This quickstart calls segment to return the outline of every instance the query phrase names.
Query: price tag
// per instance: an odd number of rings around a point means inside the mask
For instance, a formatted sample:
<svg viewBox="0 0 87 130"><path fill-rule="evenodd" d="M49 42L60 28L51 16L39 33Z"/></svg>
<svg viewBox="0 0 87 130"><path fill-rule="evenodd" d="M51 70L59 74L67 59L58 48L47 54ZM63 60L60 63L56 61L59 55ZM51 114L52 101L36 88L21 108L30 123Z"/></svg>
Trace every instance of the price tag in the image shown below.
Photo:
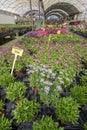
<svg viewBox="0 0 87 130"><path fill-rule="evenodd" d="M14 46L12 49L12 53L16 55L22 56L23 52L23 49L21 49L17 47Z"/></svg>

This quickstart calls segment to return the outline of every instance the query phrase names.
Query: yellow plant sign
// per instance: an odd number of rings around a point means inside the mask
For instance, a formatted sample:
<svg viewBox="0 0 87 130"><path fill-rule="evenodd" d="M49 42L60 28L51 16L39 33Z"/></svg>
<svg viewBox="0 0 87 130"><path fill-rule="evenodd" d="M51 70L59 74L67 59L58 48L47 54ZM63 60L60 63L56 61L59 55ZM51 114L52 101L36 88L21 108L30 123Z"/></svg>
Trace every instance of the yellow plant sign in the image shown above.
<svg viewBox="0 0 87 130"><path fill-rule="evenodd" d="M21 49L17 47L14 46L12 49L12 53L16 55L22 56L23 52L23 49Z"/></svg>
<svg viewBox="0 0 87 130"><path fill-rule="evenodd" d="M58 29L57 34L60 34L62 32L59 30Z"/></svg>

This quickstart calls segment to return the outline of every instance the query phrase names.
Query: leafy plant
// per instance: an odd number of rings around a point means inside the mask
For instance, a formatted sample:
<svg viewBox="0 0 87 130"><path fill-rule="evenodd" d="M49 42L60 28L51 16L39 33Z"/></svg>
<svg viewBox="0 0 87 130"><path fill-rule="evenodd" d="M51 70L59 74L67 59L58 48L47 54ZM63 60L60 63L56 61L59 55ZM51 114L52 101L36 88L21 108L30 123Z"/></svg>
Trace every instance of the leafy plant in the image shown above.
<svg viewBox="0 0 87 130"><path fill-rule="evenodd" d="M1 75L0 76L0 85L3 86L8 87L10 83L13 83L14 82L14 78L11 74L7 72L6 74L6 72Z"/></svg>
<svg viewBox="0 0 87 130"><path fill-rule="evenodd" d="M87 76L82 76L80 81L82 86L87 86Z"/></svg>
<svg viewBox="0 0 87 130"><path fill-rule="evenodd" d="M87 130L87 121L84 125L84 130Z"/></svg>
<svg viewBox="0 0 87 130"><path fill-rule="evenodd" d="M62 98L61 98L56 106L56 112L58 116L58 118L62 121L66 122L67 123L73 123L73 124L77 122L79 115L79 108L78 110L79 106L76 101L73 100L73 98L69 97L64 98L66 97Z"/></svg>
<svg viewBox="0 0 87 130"><path fill-rule="evenodd" d="M2 116L0 119L0 130L12 130L11 125L11 121L9 121L6 117Z"/></svg>
<svg viewBox="0 0 87 130"><path fill-rule="evenodd" d="M87 104L87 87L85 86L73 86L75 87L71 88L71 95L80 105L84 105Z"/></svg>
<svg viewBox="0 0 87 130"><path fill-rule="evenodd" d="M8 100L15 101L13 100L22 98L26 90L26 86L21 82L14 82L13 84L12 82L6 90L7 90L7 96L6 94L7 98L8 99L10 99Z"/></svg>
<svg viewBox="0 0 87 130"><path fill-rule="evenodd" d="M0 101L0 110L1 112L4 108L4 104L5 105L3 101L1 99Z"/></svg>
<svg viewBox="0 0 87 130"><path fill-rule="evenodd" d="M36 100L29 101L26 99L24 99L20 101L18 105L17 105L15 110L13 111L14 119L16 119L18 123L29 121L30 121L34 118L35 114L37 114L39 110L40 106L40 104L36 102Z"/></svg>
<svg viewBox="0 0 87 130"><path fill-rule="evenodd" d="M44 88L40 90L39 89L40 99L45 105L51 105L49 104L54 105L58 103L59 96L59 93L57 89L48 88L50 89L49 92L45 92L48 91L44 89L46 88Z"/></svg>
<svg viewBox="0 0 87 130"><path fill-rule="evenodd" d="M49 117L47 116L45 117L41 117L43 118L39 121L34 122L33 125L33 130L65 130L61 127L59 127L58 123L53 121L52 118L53 117Z"/></svg>

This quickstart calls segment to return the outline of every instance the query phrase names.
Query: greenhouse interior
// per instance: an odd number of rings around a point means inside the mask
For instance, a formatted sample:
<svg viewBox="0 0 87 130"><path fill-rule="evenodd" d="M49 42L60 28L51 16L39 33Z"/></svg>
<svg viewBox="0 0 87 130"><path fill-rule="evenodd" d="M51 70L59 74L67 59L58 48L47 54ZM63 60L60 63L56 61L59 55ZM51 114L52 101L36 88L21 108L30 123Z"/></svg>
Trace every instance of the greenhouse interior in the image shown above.
<svg viewBox="0 0 87 130"><path fill-rule="evenodd" d="M1 0L0 3L0 130L87 130L87 66L87 0L24 0Z"/></svg>

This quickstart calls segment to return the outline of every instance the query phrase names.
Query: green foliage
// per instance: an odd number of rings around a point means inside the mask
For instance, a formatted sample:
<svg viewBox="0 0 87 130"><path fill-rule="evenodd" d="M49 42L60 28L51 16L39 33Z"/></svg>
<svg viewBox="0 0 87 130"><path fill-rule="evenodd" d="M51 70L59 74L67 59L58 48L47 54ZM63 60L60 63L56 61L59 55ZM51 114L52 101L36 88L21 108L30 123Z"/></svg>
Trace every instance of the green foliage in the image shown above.
<svg viewBox="0 0 87 130"><path fill-rule="evenodd" d="M46 116L48 117L44 117L39 121L37 121L33 123L33 130L65 130L63 128L58 126L58 123L53 121L52 118L53 117L50 117Z"/></svg>
<svg viewBox="0 0 87 130"><path fill-rule="evenodd" d="M10 83L13 83L14 82L14 78L10 73L6 72L1 75L0 76L0 85L3 86L8 87Z"/></svg>
<svg viewBox="0 0 87 130"><path fill-rule="evenodd" d="M59 97L59 93L57 89L54 89L50 88L50 92L48 93L46 93L44 89L45 88L39 90L39 92L41 101L45 104L48 105L50 104L54 106L55 105L58 103Z"/></svg>
<svg viewBox="0 0 87 130"><path fill-rule="evenodd" d="M40 104L36 102L36 100L29 101L26 99L24 99L20 101L18 105L17 105L15 110L13 111L14 119L16 119L18 123L29 121L30 121L34 118L35 114L37 114L39 110L40 106Z"/></svg>
<svg viewBox="0 0 87 130"><path fill-rule="evenodd" d="M87 130L87 121L84 125L84 130Z"/></svg>
<svg viewBox="0 0 87 130"><path fill-rule="evenodd" d="M82 86L87 86L87 76L82 76L80 81Z"/></svg>
<svg viewBox="0 0 87 130"><path fill-rule="evenodd" d="M87 104L87 87L85 86L73 86L75 87L71 88L71 95L80 105L84 105Z"/></svg>
<svg viewBox="0 0 87 130"><path fill-rule="evenodd" d="M11 125L11 121L9 121L6 117L2 116L0 119L0 130L12 130Z"/></svg>
<svg viewBox="0 0 87 130"><path fill-rule="evenodd" d="M73 123L73 124L77 122L79 115L79 108L78 110L79 106L75 100L74 102L74 99L70 97L65 97L67 98L63 97L65 98L61 98L56 106L56 111L59 119L60 119L65 122L69 123Z"/></svg>
<svg viewBox="0 0 87 130"><path fill-rule="evenodd" d="M8 99L12 101L16 100L14 99L18 99L22 98L26 90L26 86L21 82L15 82L11 84L10 84L8 88L6 89L7 91L7 96L6 94L7 98Z"/></svg>
<svg viewBox="0 0 87 130"><path fill-rule="evenodd" d="M0 101L0 110L1 112L4 108L4 104L5 105L3 101L1 99Z"/></svg>

